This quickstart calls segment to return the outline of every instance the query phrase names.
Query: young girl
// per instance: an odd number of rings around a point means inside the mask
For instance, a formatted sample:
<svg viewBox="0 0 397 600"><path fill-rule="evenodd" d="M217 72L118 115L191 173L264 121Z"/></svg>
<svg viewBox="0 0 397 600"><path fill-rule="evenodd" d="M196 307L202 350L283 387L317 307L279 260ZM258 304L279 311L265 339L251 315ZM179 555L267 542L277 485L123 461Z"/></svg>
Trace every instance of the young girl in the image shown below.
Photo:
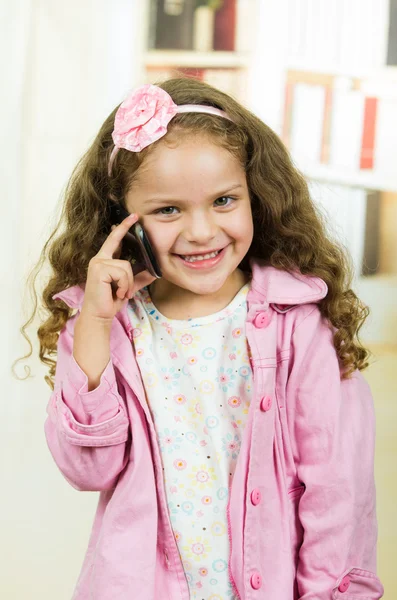
<svg viewBox="0 0 397 600"><path fill-rule="evenodd" d="M376 574L377 529L374 478L375 419L372 395L360 371L368 367L368 354L356 336L369 311L350 289L351 271L344 251L327 237L322 219L310 198L305 180L296 170L280 139L260 120L229 96L195 79L171 79L159 86L145 85L136 90L105 120L93 145L76 168L66 192L64 209L65 231L45 246L54 272L42 296L52 316L39 328L40 358L52 367L46 380L52 388L45 431L50 450L62 474L77 490L101 492L85 560L73 600L291 600L380 599L384 590ZM126 250L123 240L138 219L150 240L162 277L155 277ZM109 218L109 202L118 203L130 216L114 227Z"/></svg>

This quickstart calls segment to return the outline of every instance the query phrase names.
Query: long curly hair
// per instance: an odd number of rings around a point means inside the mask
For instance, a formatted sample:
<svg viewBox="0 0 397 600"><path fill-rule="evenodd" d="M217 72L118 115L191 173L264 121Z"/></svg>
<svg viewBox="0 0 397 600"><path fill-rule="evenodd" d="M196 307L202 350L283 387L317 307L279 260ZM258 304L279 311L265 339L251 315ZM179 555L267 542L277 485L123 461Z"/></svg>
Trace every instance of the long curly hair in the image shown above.
<svg viewBox="0 0 397 600"><path fill-rule="evenodd" d="M225 110L233 120L219 119L203 113L178 113L169 123L167 133L163 140L187 134L209 135L212 141L227 149L238 159L245 169L250 194L254 228L253 242L240 266L247 271L250 257L262 259L275 268L320 277L328 285L328 294L318 304L323 317L333 326L333 341L339 361L342 379L348 378L356 369L363 370L368 366L369 350L363 347L358 338L358 333L369 313L368 307L363 304L350 287L353 276L351 258L345 247L328 237L325 218L311 198L305 178L294 166L287 150L276 134L258 118L230 96L205 83L189 77L176 77L157 84L170 95L176 104L206 104ZM107 208L107 198L117 199L125 208L124 198L145 158L161 140L136 153L121 149L114 162L111 178L106 171L113 146L112 133L117 106L106 119L93 143L74 169L65 190L61 214L54 230L45 244L39 260L29 275L28 284L34 292L35 304L32 315L20 330L30 345L30 353L19 359L31 357L32 345L24 330L34 320L37 310L36 278L47 258L51 267L51 274L42 294L42 304L47 313L37 331L40 344L39 358L50 370L45 380L53 391L56 365L56 353L59 334L74 311L62 301L52 299L53 295L68 287L85 284L89 262L98 252L110 232Z"/></svg>

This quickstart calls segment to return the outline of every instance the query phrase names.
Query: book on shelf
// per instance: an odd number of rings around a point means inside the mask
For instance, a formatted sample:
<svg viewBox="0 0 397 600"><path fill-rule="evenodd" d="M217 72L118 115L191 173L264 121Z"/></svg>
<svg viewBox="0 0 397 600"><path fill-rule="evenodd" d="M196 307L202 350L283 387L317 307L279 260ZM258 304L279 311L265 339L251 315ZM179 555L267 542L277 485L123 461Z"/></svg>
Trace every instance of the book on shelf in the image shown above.
<svg viewBox="0 0 397 600"><path fill-rule="evenodd" d="M237 12L242 10L238 5L236 0L150 0L149 19L149 36L148 49L193 50L204 52L214 51L234 51L236 46Z"/></svg>
<svg viewBox="0 0 397 600"><path fill-rule="evenodd" d="M393 108L388 109L382 100L360 88L363 83L350 77L333 76L328 80L322 75L302 74L302 82L294 73L291 77L287 76L285 88L284 120L283 125L282 138L296 161L304 166L327 165L336 172L353 173L375 170L375 164L384 166L387 161L382 145L387 134L390 139L385 143L388 149L393 146L395 156L397 144L391 141L390 131L396 124L397 116L391 116L392 111L397 115L397 102L393 101ZM393 124L386 133L382 133L383 113L388 113L389 122Z"/></svg>
<svg viewBox="0 0 397 600"><path fill-rule="evenodd" d="M379 272L380 268L381 238L380 222L381 200L382 195L380 191L376 190L370 190L366 192L366 208L365 227L364 242L362 266L362 270L361 274L365 276L375 274Z"/></svg>
<svg viewBox="0 0 397 600"><path fill-rule="evenodd" d="M397 66L397 0L389 0L389 28L388 32L387 53L387 60L386 64L389 66Z"/></svg>
<svg viewBox="0 0 397 600"><path fill-rule="evenodd" d="M377 121L377 115L378 99L373 97L365 97L364 115L363 130L360 161L360 169L374 169L375 140Z"/></svg>
<svg viewBox="0 0 397 600"><path fill-rule="evenodd" d="M319 163L321 159L323 140L326 95L324 86L301 83L295 83L293 91L293 99L290 130L289 141L289 148L293 156L298 162L302 161L304 164L311 163Z"/></svg>
<svg viewBox="0 0 397 600"><path fill-rule="evenodd" d="M374 152L374 171L389 181L396 181L395 190L397 190L397 171L396 167L397 145L397 137L395 133L397 130L397 98L389 97L379 98L377 105L377 113Z"/></svg>
<svg viewBox="0 0 397 600"><path fill-rule="evenodd" d="M193 38L194 16L196 5L196 0L150 0L149 29L149 49L160 49L193 50Z"/></svg>
<svg viewBox="0 0 397 600"><path fill-rule="evenodd" d="M349 169L356 172L360 167L362 143L363 139L363 130L365 102L365 98L360 89L351 89L351 84L348 78L336 77L333 92L330 145L329 165L336 168Z"/></svg>
<svg viewBox="0 0 397 600"><path fill-rule="evenodd" d="M215 13L214 31L213 40L213 49L216 51L234 51L235 49L236 28L237 12L237 0L223 0L219 9Z"/></svg>

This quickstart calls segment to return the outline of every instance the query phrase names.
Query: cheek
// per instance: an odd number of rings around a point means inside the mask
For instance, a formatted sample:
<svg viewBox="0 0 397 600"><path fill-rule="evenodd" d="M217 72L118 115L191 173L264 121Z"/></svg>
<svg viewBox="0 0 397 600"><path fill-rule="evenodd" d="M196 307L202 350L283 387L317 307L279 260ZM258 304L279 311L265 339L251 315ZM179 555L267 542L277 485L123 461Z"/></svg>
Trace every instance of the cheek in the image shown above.
<svg viewBox="0 0 397 600"><path fill-rule="evenodd" d="M238 240L245 243L245 242L250 243L252 241L253 233L253 225L252 216L249 210L242 215L241 213L234 221L233 224L233 236Z"/></svg>
<svg viewBox="0 0 397 600"><path fill-rule="evenodd" d="M169 226L167 227L161 226L161 224L152 223L148 224L144 224L145 230L155 250L160 253L167 251L174 242L175 237L173 232L173 228Z"/></svg>

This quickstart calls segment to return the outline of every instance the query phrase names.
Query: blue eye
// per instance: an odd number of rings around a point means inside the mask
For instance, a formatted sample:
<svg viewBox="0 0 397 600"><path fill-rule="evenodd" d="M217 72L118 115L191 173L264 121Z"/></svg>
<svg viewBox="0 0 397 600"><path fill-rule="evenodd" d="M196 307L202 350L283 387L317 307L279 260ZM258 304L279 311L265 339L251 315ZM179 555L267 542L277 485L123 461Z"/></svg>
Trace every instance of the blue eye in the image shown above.
<svg viewBox="0 0 397 600"><path fill-rule="evenodd" d="M171 216L176 213L172 213L168 212L169 213L162 212L169 209L173 209L177 208L173 206L169 206L164 208L155 210L153 214L162 214L165 216ZM227 199L231 201L233 202L237 199L236 198L228 196L223 196L214 201L216 202L219 200ZM231 202L227 204L219 205L217 206L221 208L224 207L228 208L231 204Z"/></svg>

